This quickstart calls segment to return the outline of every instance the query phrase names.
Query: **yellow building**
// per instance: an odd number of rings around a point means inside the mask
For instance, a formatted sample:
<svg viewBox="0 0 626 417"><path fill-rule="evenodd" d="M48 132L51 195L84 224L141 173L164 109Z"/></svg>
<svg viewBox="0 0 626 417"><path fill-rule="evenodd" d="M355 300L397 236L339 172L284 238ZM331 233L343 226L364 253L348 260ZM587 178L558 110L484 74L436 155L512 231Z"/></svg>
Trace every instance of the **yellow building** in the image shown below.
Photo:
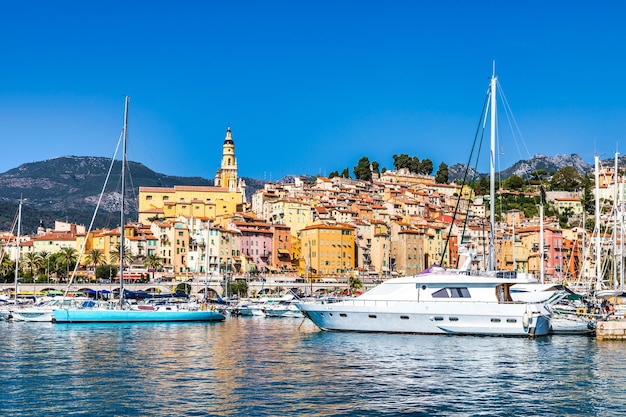
<svg viewBox="0 0 626 417"><path fill-rule="evenodd" d="M215 219L215 223L221 223L224 216L241 210L244 198L240 192L231 192L224 188L205 186L175 186L170 188L156 187L139 187L139 221L144 224L150 224L152 219L167 220L174 220L181 216L185 217L206 218Z"/></svg>
<svg viewBox="0 0 626 417"><path fill-rule="evenodd" d="M297 236L300 231L313 223L313 212L311 204L294 198L281 198L271 203L270 223L287 225L289 227L293 236Z"/></svg>
<svg viewBox="0 0 626 417"><path fill-rule="evenodd" d="M164 187L140 187L138 204L139 222L149 225L154 219L175 221L179 216L189 217L216 219L214 223L221 224L224 216L242 210L242 205L245 201L245 183L237 178L237 167L233 142L230 128L228 128L224 142L221 167L217 172L215 179L215 186L175 186L170 188Z"/></svg>
<svg viewBox="0 0 626 417"><path fill-rule="evenodd" d="M555 198L553 203L555 207L559 214L564 214L569 208L571 214L575 214L577 215L582 214L583 209L581 199L579 198Z"/></svg>
<svg viewBox="0 0 626 417"><path fill-rule="evenodd" d="M302 229L300 233L301 239L302 256L315 275L327 276L332 275L348 275L355 269L355 251L354 226L339 224L335 225L315 224ZM304 277L306 272L302 269L301 273Z"/></svg>

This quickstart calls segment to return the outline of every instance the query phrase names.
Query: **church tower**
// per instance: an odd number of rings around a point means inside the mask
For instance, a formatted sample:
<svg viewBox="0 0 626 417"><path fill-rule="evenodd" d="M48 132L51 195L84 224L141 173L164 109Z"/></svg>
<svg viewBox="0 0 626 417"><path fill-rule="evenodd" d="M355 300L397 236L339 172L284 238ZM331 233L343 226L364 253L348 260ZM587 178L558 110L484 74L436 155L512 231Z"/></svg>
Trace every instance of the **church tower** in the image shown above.
<svg viewBox="0 0 626 417"><path fill-rule="evenodd" d="M228 188L227 189L233 192L237 190L238 183L237 170L237 165L235 155L234 143L232 139L231 130L228 126L223 145L223 155L220 169L217 171L214 183L216 187Z"/></svg>

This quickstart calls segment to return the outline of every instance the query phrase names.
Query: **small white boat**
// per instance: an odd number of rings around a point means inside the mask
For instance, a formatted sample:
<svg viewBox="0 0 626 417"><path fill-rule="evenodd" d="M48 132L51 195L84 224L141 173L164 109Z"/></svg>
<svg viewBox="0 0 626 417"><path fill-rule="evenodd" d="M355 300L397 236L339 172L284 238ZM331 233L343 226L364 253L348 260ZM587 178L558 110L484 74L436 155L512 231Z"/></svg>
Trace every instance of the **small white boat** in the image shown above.
<svg viewBox="0 0 626 417"><path fill-rule="evenodd" d="M50 299L32 306L17 308L11 311L11 320L15 321L34 322L53 322L53 310L60 308L80 305L91 300L83 297L77 298L69 298L55 297L57 298Z"/></svg>
<svg viewBox="0 0 626 417"><path fill-rule="evenodd" d="M287 317L292 317L301 318L305 316L300 310L294 303L294 295L289 294L277 299L268 299L263 308L266 317L282 318Z"/></svg>
<svg viewBox="0 0 626 417"><path fill-rule="evenodd" d="M265 315L264 308L264 304L260 303L252 302L243 302L231 309L232 314L241 316L246 317L254 317L252 316L264 317Z"/></svg>
<svg viewBox="0 0 626 417"><path fill-rule="evenodd" d="M574 314L564 314L554 313L551 318L550 327L550 333L557 335L592 335L596 329L596 319L592 316L582 316Z"/></svg>

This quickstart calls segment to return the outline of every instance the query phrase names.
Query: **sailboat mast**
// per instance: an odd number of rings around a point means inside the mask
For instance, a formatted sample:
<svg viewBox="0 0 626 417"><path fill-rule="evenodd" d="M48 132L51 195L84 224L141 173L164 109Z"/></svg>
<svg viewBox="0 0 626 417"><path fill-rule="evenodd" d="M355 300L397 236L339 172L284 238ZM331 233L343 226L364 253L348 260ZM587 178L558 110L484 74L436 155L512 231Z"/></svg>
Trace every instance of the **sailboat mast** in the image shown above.
<svg viewBox="0 0 626 417"><path fill-rule="evenodd" d="M617 289L618 258L617 247L618 231L617 233L618 227L618 157L619 153L617 151L615 154L614 167L614 173L613 177L614 183L614 189L613 220L614 224L613 231L612 245L613 251L613 283L612 288Z"/></svg>
<svg viewBox="0 0 626 417"><path fill-rule="evenodd" d="M124 295L124 291L123 287L124 283L124 257L125 235L124 231L125 219L124 215L125 207L125 171L126 161L127 139L127 126L128 118L129 96L126 96L125 101L124 123L123 130L122 162L121 175L121 199L120 222L120 252L119 250L120 258L120 302L123 303Z"/></svg>
<svg viewBox="0 0 626 417"><path fill-rule="evenodd" d="M17 229L16 246L16 251L15 274L14 283L15 287L14 294L15 305L17 308L18 293L19 271L20 249L21 222L22 204L22 196L20 199L18 209Z"/></svg>
<svg viewBox="0 0 626 417"><path fill-rule="evenodd" d="M544 238L543 235L543 196L539 205L539 278L542 284L546 283L545 282L545 274L546 276L544 259L545 255L545 246L543 243Z"/></svg>
<svg viewBox="0 0 626 417"><path fill-rule="evenodd" d="M496 138L496 84L497 78L495 75L495 63L494 61L490 87L490 99L491 115L490 126L491 130L490 157L490 232L489 255L489 270L495 270L495 204L495 160Z"/></svg>
<svg viewBox="0 0 626 417"><path fill-rule="evenodd" d="M595 177L595 228L597 232L596 239L596 287L596 291L600 290L602 289L601 262L601 240L600 216L599 181L599 157L594 155Z"/></svg>

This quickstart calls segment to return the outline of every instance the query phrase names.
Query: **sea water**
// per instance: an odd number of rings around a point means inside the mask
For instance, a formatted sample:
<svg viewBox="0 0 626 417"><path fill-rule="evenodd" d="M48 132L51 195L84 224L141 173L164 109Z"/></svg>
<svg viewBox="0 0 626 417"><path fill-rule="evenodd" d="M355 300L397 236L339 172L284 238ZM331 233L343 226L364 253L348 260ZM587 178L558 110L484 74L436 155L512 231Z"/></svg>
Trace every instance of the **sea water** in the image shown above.
<svg viewBox="0 0 626 417"><path fill-rule="evenodd" d="M322 332L306 319L229 318L222 323L102 324L0 323L0 416L7 416L334 416L453 415L518 416L620 416L626 414L626 343L602 341L580 336L554 336L537 339Z"/></svg>

